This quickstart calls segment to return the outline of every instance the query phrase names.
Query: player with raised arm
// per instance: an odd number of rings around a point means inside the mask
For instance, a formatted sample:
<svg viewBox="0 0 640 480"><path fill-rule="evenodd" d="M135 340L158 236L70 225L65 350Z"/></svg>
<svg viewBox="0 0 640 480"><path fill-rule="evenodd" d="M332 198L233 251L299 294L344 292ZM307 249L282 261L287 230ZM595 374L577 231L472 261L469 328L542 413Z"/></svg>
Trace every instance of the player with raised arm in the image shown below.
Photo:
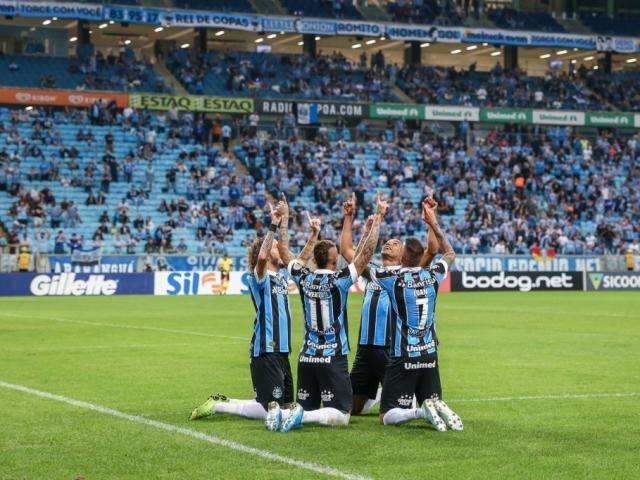
<svg viewBox="0 0 640 480"><path fill-rule="evenodd" d="M245 400L229 399L223 395L213 395L203 404L193 411L190 419L194 419L210 416L216 413L227 413L250 418L267 420L267 410L269 402L275 402L286 410L293 401L293 381L289 362L291 319L288 296L288 273L281 260L274 236L285 215L285 206L281 201L274 210L269 204L271 212L271 224L265 238L256 238L249 250L249 285L252 301L255 309L254 330L250 348L251 361L250 366L252 382L256 396L256 400ZM271 424L267 422L268 429Z"/></svg>
<svg viewBox="0 0 640 480"><path fill-rule="evenodd" d="M402 269L395 271L376 269L372 275L389 295L391 304L398 317L398 322L392 325L390 354L391 358L387 366L382 393L380 420L384 425L400 424L415 419L424 419L439 431L462 430L463 425L458 415L453 412L443 400L439 372L434 318L438 286L444 280L455 257L455 253L437 222L435 202L424 200L422 207L424 220L437 240L443 256L428 269L421 265L425 260L424 248L418 239L412 238L406 239L402 257ZM411 408L414 394L420 404L420 408Z"/></svg>
<svg viewBox="0 0 640 480"><path fill-rule="evenodd" d="M318 423L324 425L348 425L352 403L352 393L347 356L349 352L347 305L348 291L367 266L376 248L379 236L380 225L389 205L377 196L377 210L369 233L360 252L346 268L337 271L338 253L335 243L327 240L318 241L312 251L317 268L314 273L298 261L289 257L284 244L280 244L282 260L290 260L289 271L300 291L304 320L305 333L304 342L298 361L297 404L291 407L291 413L282 423L281 431L287 432L306 423Z"/></svg>

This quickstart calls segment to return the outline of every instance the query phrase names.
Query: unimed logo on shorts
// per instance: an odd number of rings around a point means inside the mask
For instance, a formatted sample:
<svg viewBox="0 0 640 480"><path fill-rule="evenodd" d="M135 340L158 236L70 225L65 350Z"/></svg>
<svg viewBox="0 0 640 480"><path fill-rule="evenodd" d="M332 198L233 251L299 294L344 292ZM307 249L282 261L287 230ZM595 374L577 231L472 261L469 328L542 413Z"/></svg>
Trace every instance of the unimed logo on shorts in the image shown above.
<svg viewBox="0 0 640 480"><path fill-rule="evenodd" d="M454 290L478 290L482 291L497 290L512 290L524 292L528 292L534 290L578 290L582 289L580 272L515 272L511 273L503 272L472 273L468 272L458 273L453 280Z"/></svg>

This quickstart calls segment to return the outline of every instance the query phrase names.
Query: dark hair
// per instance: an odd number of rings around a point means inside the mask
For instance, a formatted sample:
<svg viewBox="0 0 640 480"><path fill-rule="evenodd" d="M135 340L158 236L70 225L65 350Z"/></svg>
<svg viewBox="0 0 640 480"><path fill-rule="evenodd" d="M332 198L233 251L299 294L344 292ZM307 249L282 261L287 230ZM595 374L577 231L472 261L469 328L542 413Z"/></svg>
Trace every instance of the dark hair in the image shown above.
<svg viewBox="0 0 640 480"><path fill-rule="evenodd" d="M259 254L264 238L262 237L256 237L252 243L249 249L248 256L248 264L250 272L253 273L256 266Z"/></svg>
<svg viewBox="0 0 640 480"><path fill-rule="evenodd" d="M416 267L420 265L420 261L424 253L424 248L422 244L416 237L411 237L406 239L404 243L404 247L402 259L402 265L405 267Z"/></svg>
<svg viewBox="0 0 640 480"><path fill-rule="evenodd" d="M335 244L329 240L319 240L315 245L313 251L314 260L316 264L317 268L321 269L326 268L329 262L329 253L332 248L335 248Z"/></svg>

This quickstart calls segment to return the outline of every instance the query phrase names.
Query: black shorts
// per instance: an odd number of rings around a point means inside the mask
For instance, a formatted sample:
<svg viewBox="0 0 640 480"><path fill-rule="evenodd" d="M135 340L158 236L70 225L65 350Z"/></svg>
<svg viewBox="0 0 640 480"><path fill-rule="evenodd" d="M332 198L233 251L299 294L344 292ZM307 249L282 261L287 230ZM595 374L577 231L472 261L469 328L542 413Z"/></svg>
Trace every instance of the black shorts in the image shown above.
<svg viewBox="0 0 640 480"><path fill-rule="evenodd" d="M373 400L376 397L378 386L383 383L388 356L388 352L387 347L364 345L359 344L350 375L354 396L365 396Z"/></svg>
<svg viewBox="0 0 640 480"><path fill-rule="evenodd" d="M230 280L230 272L221 272L221 281L225 282L229 282Z"/></svg>
<svg viewBox="0 0 640 480"><path fill-rule="evenodd" d="M288 353L266 353L258 357L251 357L250 365L251 375L253 386L256 396L256 401L261 404L266 410L269 402L276 401L282 406L293 403L293 382Z"/></svg>
<svg viewBox="0 0 640 480"><path fill-rule="evenodd" d="M345 413L350 413L352 406L352 391L348 368L348 359L346 355L327 357L309 357L301 354L298 359L297 402L306 410L316 410L322 406L335 408Z"/></svg>
<svg viewBox="0 0 640 480"><path fill-rule="evenodd" d="M386 370L382 393L380 412L385 413L394 408L411 408L414 394L419 405L427 398L441 398L442 394L437 354L415 358L399 357L390 358Z"/></svg>

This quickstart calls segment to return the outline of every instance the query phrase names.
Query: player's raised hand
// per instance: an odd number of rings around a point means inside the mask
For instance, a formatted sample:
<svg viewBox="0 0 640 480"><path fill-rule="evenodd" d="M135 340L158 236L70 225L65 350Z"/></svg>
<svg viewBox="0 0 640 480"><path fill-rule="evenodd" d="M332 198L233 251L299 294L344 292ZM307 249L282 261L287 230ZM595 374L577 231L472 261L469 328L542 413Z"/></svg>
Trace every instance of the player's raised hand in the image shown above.
<svg viewBox="0 0 640 480"><path fill-rule="evenodd" d="M384 216L386 213L389 207L389 205L388 201L383 199L379 192L376 195L376 213L382 216Z"/></svg>
<svg viewBox="0 0 640 480"><path fill-rule="evenodd" d="M355 194L352 194L348 199L343 202L343 215L346 217L352 217L355 215L356 201Z"/></svg>
<svg viewBox="0 0 640 480"><path fill-rule="evenodd" d="M437 204L430 196L423 201L422 206L422 215L423 219L428 225L432 225L437 223L437 216L436 212L437 208Z"/></svg>
<svg viewBox="0 0 640 480"><path fill-rule="evenodd" d="M321 220L319 217L315 218L311 217L308 211L307 210L306 215L312 231L316 236L320 233L322 222L321 224Z"/></svg>
<svg viewBox="0 0 640 480"><path fill-rule="evenodd" d="M289 214L289 205L286 196L284 192L282 192L281 195L280 202L278 202L283 204L283 216L288 216Z"/></svg>
<svg viewBox="0 0 640 480"><path fill-rule="evenodd" d="M274 208L270 201L267 204L269 208L270 211L271 223L277 225L281 222L283 216L282 211L280 208L280 203Z"/></svg>

